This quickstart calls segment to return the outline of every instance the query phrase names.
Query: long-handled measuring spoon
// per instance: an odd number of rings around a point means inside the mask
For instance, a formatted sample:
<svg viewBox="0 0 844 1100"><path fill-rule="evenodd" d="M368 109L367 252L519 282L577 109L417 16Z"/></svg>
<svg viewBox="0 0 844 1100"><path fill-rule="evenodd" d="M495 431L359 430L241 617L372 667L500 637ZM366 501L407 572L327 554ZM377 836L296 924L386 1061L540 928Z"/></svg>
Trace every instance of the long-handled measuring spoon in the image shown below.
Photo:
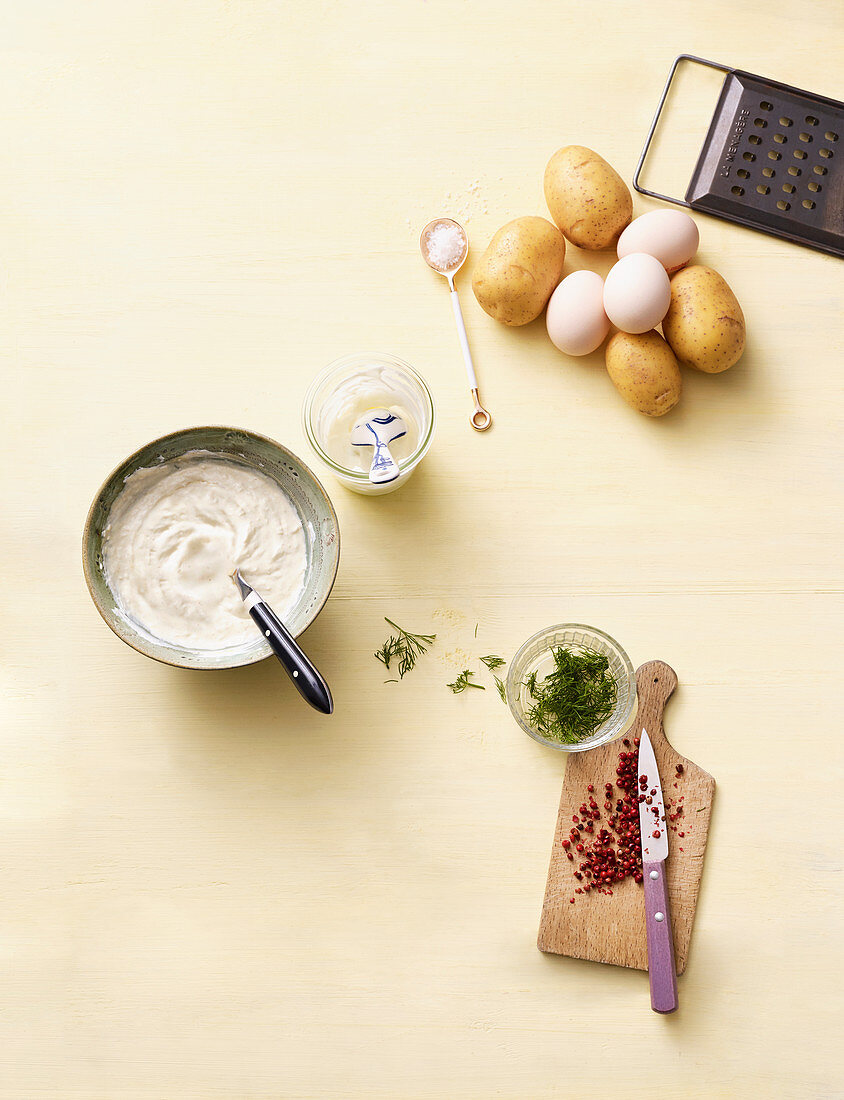
<svg viewBox="0 0 844 1100"><path fill-rule="evenodd" d="M435 271L446 278L449 284L452 304L470 387L475 406L469 420L476 431L483 431L491 427L492 417L480 402L477 379L469 346L463 316L454 282L454 277L465 261L468 254L468 240L465 230L453 219L437 218L427 224L420 235L420 248L425 262Z"/></svg>
<svg viewBox="0 0 844 1100"><path fill-rule="evenodd" d="M325 680L275 613L241 575L236 568L231 576L250 616L261 630L274 653L305 700L313 707L322 713L329 714L333 713L333 702L330 690Z"/></svg>

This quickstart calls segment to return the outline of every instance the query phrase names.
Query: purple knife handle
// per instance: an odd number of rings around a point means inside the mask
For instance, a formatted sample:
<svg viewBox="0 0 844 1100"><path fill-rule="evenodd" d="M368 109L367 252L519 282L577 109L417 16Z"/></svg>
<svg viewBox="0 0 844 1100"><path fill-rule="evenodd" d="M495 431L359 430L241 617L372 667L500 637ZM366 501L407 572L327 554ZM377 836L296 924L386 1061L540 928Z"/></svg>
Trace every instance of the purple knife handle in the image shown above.
<svg viewBox="0 0 844 1100"><path fill-rule="evenodd" d="M661 1013L671 1013L678 1008L677 986L672 927L664 862L643 862L648 960L652 1010Z"/></svg>

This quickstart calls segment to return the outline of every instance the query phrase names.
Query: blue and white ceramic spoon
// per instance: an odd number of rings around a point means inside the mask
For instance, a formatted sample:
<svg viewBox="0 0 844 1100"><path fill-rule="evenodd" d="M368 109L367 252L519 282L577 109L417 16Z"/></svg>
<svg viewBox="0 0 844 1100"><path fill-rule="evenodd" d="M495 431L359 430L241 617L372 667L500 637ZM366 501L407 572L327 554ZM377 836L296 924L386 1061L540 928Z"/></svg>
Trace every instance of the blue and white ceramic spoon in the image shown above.
<svg viewBox="0 0 844 1100"><path fill-rule="evenodd" d="M386 484L398 478L400 470L389 449L390 443L406 434L407 430L405 422L399 417L382 408L370 410L355 422L351 435L351 442L354 447L374 447L369 479L374 484Z"/></svg>

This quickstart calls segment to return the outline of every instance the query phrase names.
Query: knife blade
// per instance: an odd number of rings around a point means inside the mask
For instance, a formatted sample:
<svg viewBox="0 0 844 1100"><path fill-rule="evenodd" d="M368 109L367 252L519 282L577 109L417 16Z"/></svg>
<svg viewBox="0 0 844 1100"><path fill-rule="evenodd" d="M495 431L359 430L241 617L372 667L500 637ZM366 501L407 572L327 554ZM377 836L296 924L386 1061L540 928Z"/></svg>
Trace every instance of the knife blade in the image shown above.
<svg viewBox="0 0 844 1100"><path fill-rule="evenodd" d="M665 867L668 851L667 828L663 794L653 747L645 728L641 730L638 758L639 815L642 851L648 959L652 1010L661 1013L674 1012L678 1006L673 936Z"/></svg>
<svg viewBox="0 0 844 1100"><path fill-rule="evenodd" d="M643 859L653 862L664 861L668 856L668 845L663 794L653 747L647 731L643 728L641 733L638 760L639 793L645 795L645 800L639 803L639 816Z"/></svg>

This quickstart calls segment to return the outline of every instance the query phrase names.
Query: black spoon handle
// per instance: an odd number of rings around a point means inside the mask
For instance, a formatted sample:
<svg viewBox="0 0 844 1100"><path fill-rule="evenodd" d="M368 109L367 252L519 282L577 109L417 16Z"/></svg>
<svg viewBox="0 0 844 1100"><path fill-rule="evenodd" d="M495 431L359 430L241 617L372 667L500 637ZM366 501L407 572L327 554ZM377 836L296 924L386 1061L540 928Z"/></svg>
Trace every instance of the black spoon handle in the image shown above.
<svg viewBox="0 0 844 1100"><path fill-rule="evenodd" d="M265 603L257 602L249 609L249 613L254 622L258 625L276 656L305 700L313 707L322 713L329 714L333 713L333 701L330 690L326 682L281 621Z"/></svg>

